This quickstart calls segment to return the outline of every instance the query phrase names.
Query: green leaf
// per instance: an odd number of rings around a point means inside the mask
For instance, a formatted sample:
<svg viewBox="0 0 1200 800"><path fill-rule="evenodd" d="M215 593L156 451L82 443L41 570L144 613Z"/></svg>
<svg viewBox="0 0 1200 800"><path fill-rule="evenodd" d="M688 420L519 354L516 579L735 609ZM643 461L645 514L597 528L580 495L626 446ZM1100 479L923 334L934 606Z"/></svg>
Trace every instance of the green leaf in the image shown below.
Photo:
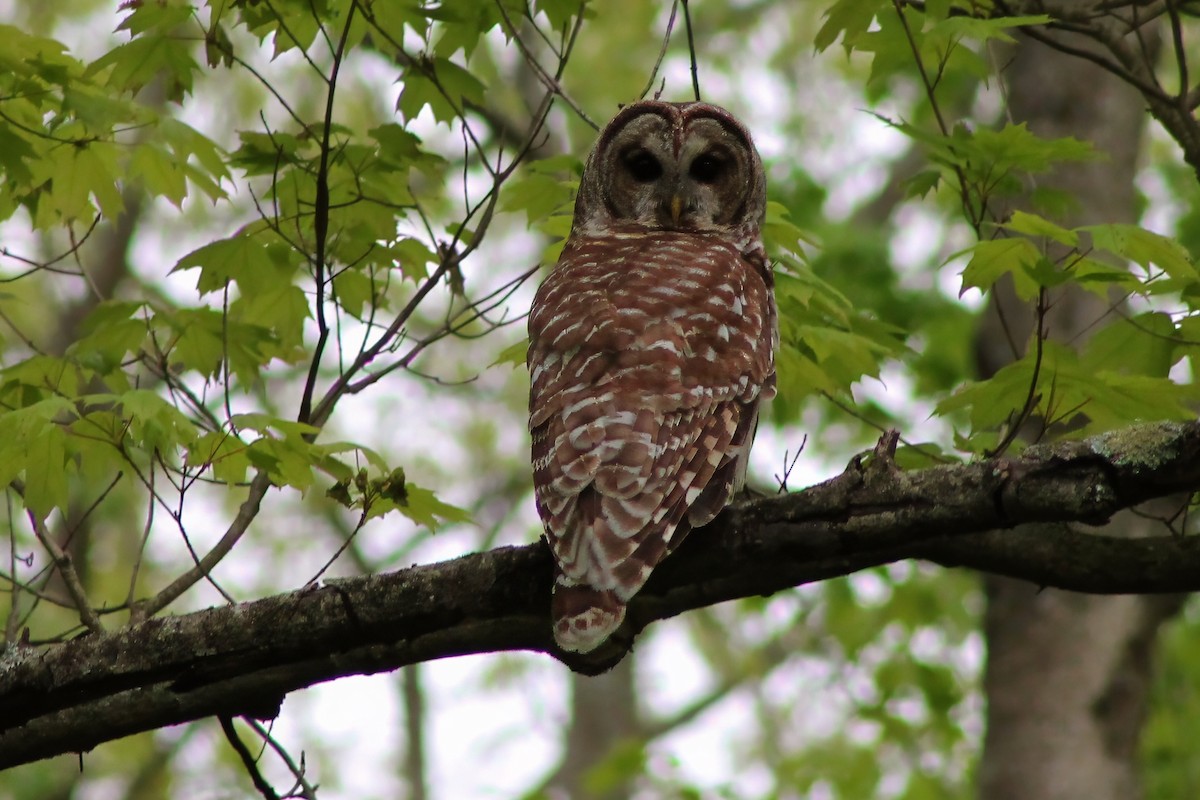
<svg viewBox="0 0 1200 800"><path fill-rule="evenodd" d="M50 356L33 356L0 371L6 382L12 381L41 390L47 390L66 397L71 397L80 393L80 386L95 377L92 373L80 369L78 364L67 360Z"/></svg>
<svg viewBox="0 0 1200 800"><path fill-rule="evenodd" d="M213 200L224 199L228 195L221 187L221 182L231 177L222 149L213 141L185 123L173 118L163 118L158 123L158 131L164 141L170 148L187 179Z"/></svg>
<svg viewBox="0 0 1200 800"><path fill-rule="evenodd" d="M307 436L313 436L319 433L321 429L309 424L257 412L235 414L230 420L236 427L254 430L264 434L274 431L282 434L289 439L301 439Z"/></svg>
<svg viewBox="0 0 1200 800"><path fill-rule="evenodd" d="M469 104L478 106L483 105L486 88L470 71L447 59L436 58L431 61L438 81L450 104L460 112ZM454 116L439 119L441 121L450 121Z"/></svg>
<svg viewBox="0 0 1200 800"><path fill-rule="evenodd" d="M1014 232L1036 237L1044 237L1074 249L1079 243L1079 236L1077 232L1063 228L1041 217L1018 210L1013 212L1008 222L1000 227Z"/></svg>
<svg viewBox="0 0 1200 800"><path fill-rule="evenodd" d="M1096 332L1088 342L1081 359L1085 369L1102 370L1161 378L1167 377L1174 362L1178 334L1170 316L1164 313L1146 313L1131 318L1116 321Z"/></svg>
<svg viewBox="0 0 1200 800"><path fill-rule="evenodd" d="M1047 15L1001 16L986 18L957 13L939 21L936 26L939 32L954 38L966 38L982 43L992 40L1011 44L1016 41L1009 31L1014 28L1048 25L1053 19Z"/></svg>
<svg viewBox="0 0 1200 800"><path fill-rule="evenodd" d="M128 31L135 36L157 28L170 30L189 21L194 11L190 6L182 3L155 2L153 3L131 3L122 5L122 9L131 11L117 27L116 31Z"/></svg>
<svg viewBox="0 0 1200 800"><path fill-rule="evenodd" d="M163 196L179 209L187 193L186 177L180 165L159 146L149 143L144 143L135 148L130 164L130 175L142 181L147 191L153 196Z"/></svg>
<svg viewBox="0 0 1200 800"><path fill-rule="evenodd" d="M525 338L503 349L489 366L508 365L515 367L521 366L522 367L526 364L529 341Z"/></svg>
<svg viewBox="0 0 1200 800"><path fill-rule="evenodd" d="M1035 174L1045 171L1059 162L1080 162L1100 158L1092 143L1071 137L1047 139L1030 132L1025 123L1006 125L998 130L983 128L971 132L961 127L952 134L954 146L965 157L968 167L986 181L989 177L993 180L996 173L1014 170Z"/></svg>
<svg viewBox="0 0 1200 800"><path fill-rule="evenodd" d="M75 221L93 214L90 198L94 195L100 211L108 218L115 219L123 209L123 203L116 182L115 154L111 145L98 142L85 146L67 146L59 150L61 156L54 161L51 174L51 207L63 221Z"/></svg>
<svg viewBox="0 0 1200 800"><path fill-rule="evenodd" d="M1181 385L1169 379L1142 375L1127 375L1109 371L1094 373L1082 372L1079 381L1079 393L1091 400L1085 411L1091 419L1083 435L1125 426L1137 421L1190 420L1195 418L1193 406L1197 399L1197 388L1192 385Z"/></svg>
<svg viewBox="0 0 1200 800"><path fill-rule="evenodd" d="M89 409L65 427L68 463L77 470L78 476L84 485L103 485L108 483L119 473L126 472L128 468L126 458L131 455L125 438L128 423L110 408ZM133 476L127 475L125 480L131 480Z"/></svg>
<svg viewBox="0 0 1200 800"><path fill-rule="evenodd" d="M249 460L256 468L266 470L273 483L290 486L304 492L311 487L314 482L313 468L315 463L315 455L304 442L297 440L279 440L267 434L250 444L245 452Z"/></svg>
<svg viewBox="0 0 1200 800"><path fill-rule="evenodd" d="M216 378L225 355L225 345L224 341L225 323L224 315L216 309L186 309L156 318L156 322L166 322L173 330L173 346L169 347L168 353L173 365L180 365L187 369L196 371L207 378Z"/></svg>
<svg viewBox="0 0 1200 800"><path fill-rule="evenodd" d="M902 446L898 448L894 456L894 463L903 470L912 470L929 468L959 461L959 456L945 451L939 443L933 442L921 442Z"/></svg>
<svg viewBox="0 0 1200 800"><path fill-rule="evenodd" d="M935 170L924 170L909 178L904 182L905 188L905 198L923 198L931 191L936 190L942 179L941 173Z"/></svg>
<svg viewBox="0 0 1200 800"><path fill-rule="evenodd" d="M91 64L88 69L89 75L107 71L106 85L124 91L136 92L158 77L167 75L173 86L169 92L171 99L177 100L192 90L194 75L200 67L191 56L190 48L181 46L175 39L165 36L146 36L137 38L112 50Z"/></svg>
<svg viewBox="0 0 1200 800"><path fill-rule="evenodd" d="M239 131L238 135L242 145L230 155L230 163L250 176L275 174L285 165L301 164L306 159L306 154L302 151L312 145L311 140L302 140L299 136L280 131L274 131L270 135L249 131Z"/></svg>
<svg viewBox="0 0 1200 800"><path fill-rule="evenodd" d="M388 252L399 267L404 277L416 281L423 280L428 277L427 266L438 262L438 257L422 242L414 238L402 238L388 248Z"/></svg>
<svg viewBox="0 0 1200 800"><path fill-rule="evenodd" d="M321 459L327 459L336 454L351 452L358 454L355 459L356 465L360 464L361 460L358 456L366 459L367 463L379 473L388 474L394 472L380 454L373 449L356 443L348 442L334 442L313 445L314 452L318 454ZM349 475L340 466L321 460L318 466L339 480L347 480L353 476L353 469Z"/></svg>
<svg viewBox="0 0 1200 800"><path fill-rule="evenodd" d="M319 32L323 21L322 15L316 13L316 8L306 3L237 3L236 5L247 28L263 42L270 38L274 47L273 58L295 49L306 50L311 46ZM326 19L329 24L336 26L335 19ZM328 10L328 5L320 7Z"/></svg>
<svg viewBox="0 0 1200 800"><path fill-rule="evenodd" d="M1190 358L1193 374L1200 372L1200 358L1200 317L1194 316L1189 316L1180 320L1178 326L1178 338L1176 342L1177 356Z"/></svg>
<svg viewBox="0 0 1200 800"><path fill-rule="evenodd" d="M22 133L9 127L0 126L0 174L4 174L17 185L31 184L34 176L30 170L30 162L37 157L37 153Z"/></svg>
<svg viewBox="0 0 1200 800"><path fill-rule="evenodd" d="M207 432L198 438L188 448L185 463L189 466L210 466L214 479L229 485L239 484L245 481L250 462L246 443L229 432Z"/></svg>
<svg viewBox="0 0 1200 800"><path fill-rule="evenodd" d="M172 118L165 118L160 121L159 130L166 142L181 160L194 158L204 169L217 178L225 178L230 176L221 148L213 141L182 121Z"/></svg>
<svg viewBox="0 0 1200 800"><path fill-rule="evenodd" d="M819 366L813 358L793 347L782 348L777 355L777 366L779 394L788 401L797 402L813 394L823 393L835 396L843 394L848 388Z"/></svg>
<svg viewBox="0 0 1200 800"><path fill-rule="evenodd" d="M216 241L196 249L181 258L172 269L171 273L197 268L201 271L196 285L201 295L225 289L230 280L251 275L256 270L264 270L270 268L265 249L252 235L243 232L232 237Z"/></svg>
<svg viewBox="0 0 1200 800"><path fill-rule="evenodd" d="M821 53L841 37L843 41L843 45L848 56L858 39L868 31L878 12L884 8L885 3L878 0L838 0L826 9L824 13L826 19L814 38L814 47Z"/></svg>
<svg viewBox="0 0 1200 800"><path fill-rule="evenodd" d="M1139 294L1148 294L1154 284L1144 283L1136 278L1128 269L1116 267L1090 258L1084 258L1073 262L1069 268L1069 272L1077 285L1107 301L1111 301L1111 293L1114 289L1124 292Z"/></svg>
<svg viewBox="0 0 1200 800"><path fill-rule="evenodd" d="M994 429L1012 422L1031 395L1034 400L1032 415L1050 424L1073 426L1072 435L1082 436L1146 420L1179 420L1195 418L1189 406L1195 399L1196 387L1178 385L1170 379L1138 374L1121 374L1111 369L1099 369L1064 346L1048 341L1042 344L1042 358L1039 365L1034 347L1019 360L1002 368L991 379L967 385L937 405L937 414L967 410L973 431L980 432Z"/></svg>
<svg viewBox="0 0 1200 800"><path fill-rule="evenodd" d="M375 139L378 144L378 155L381 161L395 168L400 169L413 165L422 165L426 167L444 163L444 159L423 149L421 139L398 124L389 123L368 130L368 135Z"/></svg>
<svg viewBox="0 0 1200 800"><path fill-rule="evenodd" d="M1036 246L1028 239L1020 237L1003 237L979 242L971 248L972 257L962 272L962 285L960 296L970 287L987 291L1006 274L1012 275L1014 286L1019 297L1027 301L1037 296L1041 287L1030 273L1042 257Z"/></svg>
<svg viewBox="0 0 1200 800"><path fill-rule="evenodd" d="M1028 353L1025 357L1003 367L987 380L966 383L951 395L938 402L935 411L939 416L947 416L960 411L967 411L972 431L983 431L997 428L1006 423L1025 406L1034 378L1035 358ZM1053 364L1048 362L1038 380L1045 380L1046 372L1053 373Z"/></svg>
<svg viewBox="0 0 1200 800"><path fill-rule="evenodd" d="M280 345L285 348L300 348L303 343L303 324L310 314L308 299L300 287L284 283L271 290L244 296L233 303L230 308L231 313L256 325L268 328L274 333Z"/></svg>
<svg viewBox="0 0 1200 800"><path fill-rule="evenodd" d="M192 421L171 403L151 390L133 389L120 395L117 400L131 418L130 434L136 442L151 452L170 452L180 446L187 446L197 438L198 430Z"/></svg>
<svg viewBox="0 0 1200 800"><path fill-rule="evenodd" d="M56 424L48 423L41 426L37 432L26 440L25 501L30 511L40 520L44 520L54 508L65 508L68 501L66 470L66 444L64 431Z"/></svg>
<svg viewBox="0 0 1200 800"><path fill-rule="evenodd" d="M406 503L398 508L402 514L417 523L435 531L443 524L471 522L471 515L465 510L439 500L431 491L409 483L406 487L407 499Z"/></svg>
<svg viewBox="0 0 1200 800"><path fill-rule="evenodd" d="M551 27L556 30L561 31L579 14L583 11L584 3L579 0L536 0L535 4L536 10L545 15Z"/></svg>
<svg viewBox="0 0 1200 800"><path fill-rule="evenodd" d="M1135 225L1114 223L1110 224L1080 227L1078 231L1090 234L1095 249L1105 250L1139 265L1149 274L1152 266L1156 266L1173 278L1189 283L1195 283L1198 277L1194 263L1186 250L1171 238L1157 234Z"/></svg>
<svg viewBox="0 0 1200 800"><path fill-rule="evenodd" d="M802 259L807 248L816 246L817 243L813 235L801 229L792 222L787 208L783 204L773 201L768 201L762 232L764 243L770 252L787 251Z"/></svg>
<svg viewBox="0 0 1200 800"><path fill-rule="evenodd" d="M448 123L463 113L465 104L482 105L486 88L471 72L443 57L424 57L415 62L404 74L403 86L396 106L406 120L412 120L428 105L436 121Z"/></svg>
<svg viewBox="0 0 1200 800"><path fill-rule="evenodd" d="M314 447L314 452L318 454L318 458L315 463L316 467L339 482L348 480L354 475L354 470L350 465L335 457L327 446Z"/></svg>
<svg viewBox="0 0 1200 800"><path fill-rule="evenodd" d="M396 109L407 122L411 123L428 106L436 120L454 119L456 109L448 103L433 80L415 67L406 71L403 80L403 85L397 101Z"/></svg>
<svg viewBox="0 0 1200 800"><path fill-rule="evenodd" d="M80 326L80 337L67 348L67 354L89 368L106 374L120 366L128 354L139 352L147 334L147 324L145 320L131 317L145 306L142 302L109 300L98 304Z"/></svg>
<svg viewBox="0 0 1200 800"><path fill-rule="evenodd" d="M375 288L372 279L361 269L348 269L341 270L333 279L333 288L338 304L349 314L354 318L361 321L363 317L363 309L375 299Z"/></svg>
<svg viewBox="0 0 1200 800"><path fill-rule="evenodd" d="M975 190L989 195L1003 189L1009 192L1023 191L1025 186L1012 180L1013 173L1039 174L1058 163L1092 160L1099 157L1091 144L1071 137L1044 139L1030 132L1025 124L1009 124L998 130L984 129L972 130L960 124L949 136L932 132L906 122L898 122L881 115L875 114L883 123L895 128L926 148L934 162L960 170Z"/></svg>
<svg viewBox="0 0 1200 800"><path fill-rule="evenodd" d="M520 178L508 181L503 188L500 205L501 210L512 212L525 212L528 227L533 227L561 209L570 207L573 201L576 181L564 181L548 174L533 172Z"/></svg>

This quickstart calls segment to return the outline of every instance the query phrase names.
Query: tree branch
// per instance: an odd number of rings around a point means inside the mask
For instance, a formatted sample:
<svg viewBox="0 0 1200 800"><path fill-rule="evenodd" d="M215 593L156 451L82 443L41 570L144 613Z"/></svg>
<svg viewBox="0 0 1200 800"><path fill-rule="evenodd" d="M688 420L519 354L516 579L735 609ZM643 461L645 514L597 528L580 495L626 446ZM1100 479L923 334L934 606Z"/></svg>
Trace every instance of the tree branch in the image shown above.
<svg viewBox="0 0 1200 800"><path fill-rule="evenodd" d="M626 625L608 645L585 657L555 650L548 621L552 562L544 543L503 548L388 574L343 580L239 605L143 621L124 629L42 648L12 647L0 657L0 768L68 752L82 751L125 735L213 715L276 716L286 693L345 675L377 673L439 658L509 649L548 653L576 671L593 674L610 668L626 654L636 634L651 622L722 601L760 595L910 557L1032 580L1046 586L1097 593L1156 593L1200 590L1200 537L1169 535L1131 541L1082 532L1064 523L1100 524L1118 511L1154 498L1200 489L1200 422L1142 425L1085 440L1028 448L1021 456L901 473L885 458L853 463L843 474L810 489L729 510L690 537L677 554L665 561L630 606Z"/></svg>

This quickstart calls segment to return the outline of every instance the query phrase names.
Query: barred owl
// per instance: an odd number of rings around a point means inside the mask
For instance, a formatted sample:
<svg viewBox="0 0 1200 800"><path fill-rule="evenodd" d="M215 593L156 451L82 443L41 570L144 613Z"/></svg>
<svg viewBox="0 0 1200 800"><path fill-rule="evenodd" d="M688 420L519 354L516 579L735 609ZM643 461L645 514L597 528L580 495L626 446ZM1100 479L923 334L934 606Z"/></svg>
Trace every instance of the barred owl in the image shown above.
<svg viewBox="0 0 1200 800"><path fill-rule="evenodd" d="M562 649L583 653L596 649L622 624L627 604L660 561L676 547L691 528L711 521L728 503L743 481L761 401L775 395L774 349L778 338L772 276L759 234L765 211L765 175L748 131L726 110L709 104L645 101L626 106L603 130L582 174L571 231L558 263L537 292L529 318L530 418L535 499L556 563L552 611L554 636Z"/></svg>

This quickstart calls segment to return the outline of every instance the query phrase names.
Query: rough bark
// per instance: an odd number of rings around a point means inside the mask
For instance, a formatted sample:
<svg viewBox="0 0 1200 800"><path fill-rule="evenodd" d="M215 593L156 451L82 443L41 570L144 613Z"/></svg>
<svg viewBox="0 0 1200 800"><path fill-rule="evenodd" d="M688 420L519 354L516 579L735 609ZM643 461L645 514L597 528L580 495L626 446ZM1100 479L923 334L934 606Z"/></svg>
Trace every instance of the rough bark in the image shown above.
<svg viewBox="0 0 1200 800"><path fill-rule="evenodd" d="M1180 597L1103 597L1072 594L992 574L984 580L988 602L985 625L989 654L984 684L988 702L987 731L980 771L981 800L1070 800L1126 800L1140 796L1135 757L1151 673L1151 655L1157 628L1181 606ZM1108 157L1102 161L1061 167L1038 185L1066 192L1079 203L1064 225L1136 220L1134 178L1145 119L1143 98L1132 87L1090 62L1027 40L1015 50L1005 74L1011 116L1043 137L1073 136L1093 142ZM1034 309L1019 302L1008 287L998 289L980 339L980 364L986 375L1013 359L1012 342L1023 348L1034 326ZM1073 287L1052 293L1045 325L1049 338L1078 347L1083 345L1114 304ZM1125 512L1104 529L1105 535L1140 537L1163 531L1161 524ZM1095 47L1087 41L1062 34L1059 40L1084 49Z"/></svg>
<svg viewBox="0 0 1200 800"><path fill-rule="evenodd" d="M583 657L555 650L549 628L551 561L545 544L503 548L388 574L336 581L248 603L145 621L115 632L43 647L11 647L0 656L0 768L90 747L127 735L217 714L273 717L287 692L346 675L375 673L449 656L505 650L546 652L579 672L600 674L621 660L638 632L655 620L735 598L759 595L909 557L1025 578L1038 584L1094 593L1175 592L1200 589L1200 537L1160 536L1128 541L1090 533L1065 523L1101 524L1121 509L1200 486L1200 422L1139 426L1090 439L1029 448L1019 457L911 472L895 471L883 447L865 467L856 459L843 474L808 490L729 510L695 533L662 565L630 606L626 625L607 647Z"/></svg>

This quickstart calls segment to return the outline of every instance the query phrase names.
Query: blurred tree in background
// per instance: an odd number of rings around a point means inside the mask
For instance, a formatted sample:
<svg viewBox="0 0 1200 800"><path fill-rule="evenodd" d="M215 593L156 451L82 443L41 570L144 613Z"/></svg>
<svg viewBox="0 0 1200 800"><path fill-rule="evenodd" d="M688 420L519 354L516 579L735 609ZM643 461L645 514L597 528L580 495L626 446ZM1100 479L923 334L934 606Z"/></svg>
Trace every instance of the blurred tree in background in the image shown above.
<svg viewBox="0 0 1200 800"><path fill-rule="evenodd" d="M1200 582L1154 581L1193 551L1188 480L1144 491L1156 500L1120 513L1067 513L1011 531L1009 560L964 514L964 537L904 535L868 556L839 538L831 563L803 581L695 588L696 598L646 610L641 623L695 609L647 628L614 668L589 678L533 651L549 649L549 621L526 612L527 594L548 599L548 577L521 562L540 532L530 495L523 326L533 289L568 231L574 187L598 125L638 96L691 100L694 87L748 122L769 170L768 250L776 260L781 314L780 390L753 456L758 487L796 492L830 477L892 427L904 445L855 462L843 473L884 496L912 470L989 461L1001 474L1033 444L1116 432L1084 460L1100 472L1137 472L1194 441L1200 278L1191 254L1200 243L1195 22L1186 3L900 1L747 2L308 0L132 0L123 2L21 3L0 13L0 467L6 495L0 714L0 798L343 797L1152 798L1200 795L1197 611L1179 592ZM388 585L350 579L492 550L494 560L463 562L463 588L487 566L520 612L495 624L462 618L452 573L414 571ZM1144 540L1146 558L1091 561L1081 578L1043 545ZM803 517L785 498L757 501L735 527L758 537ZM349 644L301 617L318 594L346 614ZM237 633L272 629L295 634L286 661L273 639L258 652ZM373 630L372 608L404 610L411 628ZM940 568L908 557L994 568L995 576ZM150 650L156 657L188 668L137 667ZM216 606L233 616L183 615ZM693 550L717 546L699 531Z"/></svg>

